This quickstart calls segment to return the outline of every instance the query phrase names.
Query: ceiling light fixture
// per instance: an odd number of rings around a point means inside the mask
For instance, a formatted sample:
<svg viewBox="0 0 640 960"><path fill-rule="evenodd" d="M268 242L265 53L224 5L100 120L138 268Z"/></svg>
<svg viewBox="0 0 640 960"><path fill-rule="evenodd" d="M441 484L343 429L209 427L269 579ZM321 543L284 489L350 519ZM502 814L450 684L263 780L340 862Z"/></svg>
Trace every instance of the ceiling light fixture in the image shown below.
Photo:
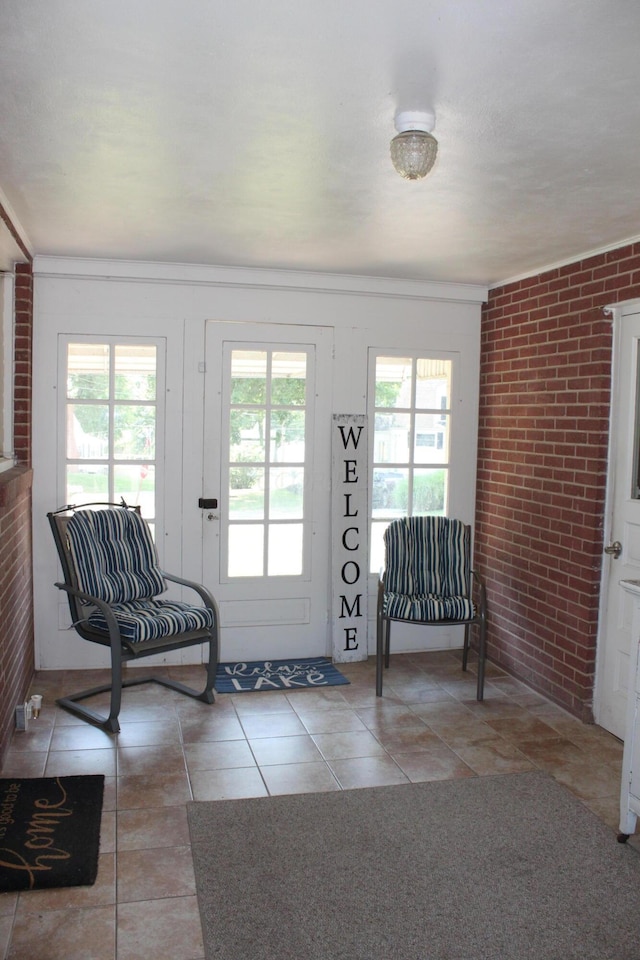
<svg viewBox="0 0 640 960"><path fill-rule="evenodd" d="M390 150L393 166L402 177L411 180L421 179L429 173L433 166L437 155L438 141L430 134L435 125L435 116L432 112L422 111L404 111L397 114L395 120L395 126L398 133L391 141Z"/></svg>

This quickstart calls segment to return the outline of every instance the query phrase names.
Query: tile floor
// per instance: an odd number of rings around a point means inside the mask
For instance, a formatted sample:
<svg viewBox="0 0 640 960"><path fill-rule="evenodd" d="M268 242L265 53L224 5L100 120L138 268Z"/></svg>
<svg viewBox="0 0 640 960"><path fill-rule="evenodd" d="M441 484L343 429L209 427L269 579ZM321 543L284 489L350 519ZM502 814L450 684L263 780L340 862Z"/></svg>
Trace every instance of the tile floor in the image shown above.
<svg viewBox="0 0 640 960"><path fill-rule="evenodd" d="M476 703L474 675L462 673L456 651L393 656L382 699L375 698L375 660L343 667L352 684L324 689L219 696L211 708L152 683L125 692L119 736L108 735L54 706L56 696L103 682L99 673L41 673L30 691L44 694L44 711L25 733L14 733L0 776L44 776L101 773L107 777L98 880L93 887L0 894L0 960L201 960L203 953L186 816L187 801L361 788L379 785L502 774L542 767L616 830L622 744L599 727L585 725L489 664L484 703ZM170 671L189 682L204 678L203 668L181 667Z"/></svg>

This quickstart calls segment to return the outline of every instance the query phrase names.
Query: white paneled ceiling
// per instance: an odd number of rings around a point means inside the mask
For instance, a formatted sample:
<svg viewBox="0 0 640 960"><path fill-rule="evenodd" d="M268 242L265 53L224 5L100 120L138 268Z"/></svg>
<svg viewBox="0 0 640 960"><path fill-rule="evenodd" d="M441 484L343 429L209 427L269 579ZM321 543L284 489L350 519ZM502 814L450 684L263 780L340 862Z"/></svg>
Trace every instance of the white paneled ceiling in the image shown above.
<svg viewBox="0 0 640 960"><path fill-rule="evenodd" d="M4 0L0 36L0 187L36 254L294 269L373 276L490 284L640 236L640 4L625 0L198 0ZM388 153L397 109L434 109L440 153L433 172L422 182L405 182L392 169Z"/></svg>

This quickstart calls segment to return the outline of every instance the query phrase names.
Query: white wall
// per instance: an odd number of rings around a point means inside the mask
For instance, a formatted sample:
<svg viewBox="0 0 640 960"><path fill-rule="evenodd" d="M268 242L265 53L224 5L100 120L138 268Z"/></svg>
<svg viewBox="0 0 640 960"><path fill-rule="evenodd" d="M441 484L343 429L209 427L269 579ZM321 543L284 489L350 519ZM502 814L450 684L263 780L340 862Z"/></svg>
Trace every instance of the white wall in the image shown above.
<svg viewBox="0 0 640 960"><path fill-rule="evenodd" d="M58 335L89 335L164 336L167 341L167 451L166 494L161 510L165 530L159 531L166 568L197 580L202 577L201 514L196 501L202 494L202 454L204 378L198 366L204 359L205 324L208 320L329 326L334 328L335 352L332 393L332 413L366 413L367 352L369 347L459 352L461 368L455 463L452 467L449 512L471 523L474 517L480 335L480 304L486 297L485 287L266 271L156 264L36 258L34 265L33 455L34 567L36 662L39 669L65 669L106 664L102 651L78 639L74 632L60 629L66 622L64 599L52 585L60 574L45 513L61 505L63 494L56 462L64 441L56 429Z"/></svg>

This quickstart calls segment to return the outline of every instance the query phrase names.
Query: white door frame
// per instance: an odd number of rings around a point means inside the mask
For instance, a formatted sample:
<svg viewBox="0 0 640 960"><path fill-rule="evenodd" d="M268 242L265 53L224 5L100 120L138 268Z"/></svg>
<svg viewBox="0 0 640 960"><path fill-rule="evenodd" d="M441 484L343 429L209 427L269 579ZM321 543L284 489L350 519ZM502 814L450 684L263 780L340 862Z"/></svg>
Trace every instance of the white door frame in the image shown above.
<svg viewBox="0 0 640 960"><path fill-rule="evenodd" d="M611 542L614 531L615 485L620 437L614 421L621 376L621 363L623 359L621 348L623 317L640 312L640 299L634 299L605 307L604 312L612 318L612 359L606 487L603 529L603 547ZM600 589L593 705L594 718L596 723L607 726L605 715L607 708L604 697L604 663L608 652L606 647L607 633L607 620L610 588L611 564L617 561L603 555L603 560L601 568Z"/></svg>

